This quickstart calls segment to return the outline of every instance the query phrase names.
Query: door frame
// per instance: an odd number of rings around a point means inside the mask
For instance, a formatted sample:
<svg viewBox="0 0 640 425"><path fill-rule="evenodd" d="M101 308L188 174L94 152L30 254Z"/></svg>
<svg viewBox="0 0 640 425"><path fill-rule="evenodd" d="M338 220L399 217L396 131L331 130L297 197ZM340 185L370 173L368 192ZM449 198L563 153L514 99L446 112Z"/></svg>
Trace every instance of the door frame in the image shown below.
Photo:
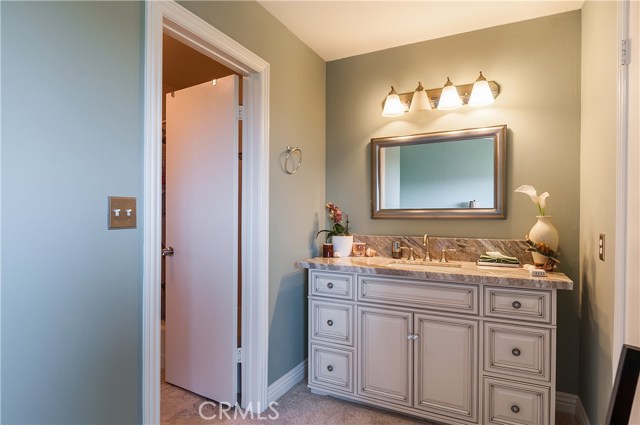
<svg viewBox="0 0 640 425"><path fill-rule="evenodd" d="M161 233L161 172L162 74L162 37L165 32L198 51L234 70L243 76L244 94L242 184L242 231L241 242L242 298L243 302L241 339L243 350L241 385L242 407L259 413L267 408L268 362L268 254L269 169L268 164L269 140L269 85L270 67L268 63L173 0L145 2L144 137L143 218L143 238L142 381L143 403L142 422L147 425L160 423L160 315L161 281L160 267Z"/></svg>

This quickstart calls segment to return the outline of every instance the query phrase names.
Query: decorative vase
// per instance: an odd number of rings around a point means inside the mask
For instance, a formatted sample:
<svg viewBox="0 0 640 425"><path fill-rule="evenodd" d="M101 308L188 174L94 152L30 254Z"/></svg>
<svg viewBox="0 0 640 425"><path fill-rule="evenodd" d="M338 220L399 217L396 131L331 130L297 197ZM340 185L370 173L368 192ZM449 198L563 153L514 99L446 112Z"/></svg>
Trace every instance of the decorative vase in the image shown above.
<svg viewBox="0 0 640 425"><path fill-rule="evenodd" d="M537 216L537 221L530 231L528 237L531 241L537 244L542 243L555 252L558 248L559 242L559 235L557 230L551 223L550 216ZM543 267L546 269L549 264L548 258L536 252L532 252L533 260L536 267ZM553 262L551 262L551 269L553 266Z"/></svg>
<svg viewBox="0 0 640 425"><path fill-rule="evenodd" d="M347 257L351 255L353 242L353 236L332 236L331 238L333 246L334 254L338 253L340 257Z"/></svg>

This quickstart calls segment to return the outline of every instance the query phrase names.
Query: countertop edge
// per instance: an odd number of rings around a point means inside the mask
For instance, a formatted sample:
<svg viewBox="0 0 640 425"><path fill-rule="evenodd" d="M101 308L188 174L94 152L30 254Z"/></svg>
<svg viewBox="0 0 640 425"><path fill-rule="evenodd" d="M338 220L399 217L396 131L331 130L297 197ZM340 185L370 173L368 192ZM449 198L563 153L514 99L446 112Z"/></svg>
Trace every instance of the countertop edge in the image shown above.
<svg viewBox="0 0 640 425"><path fill-rule="evenodd" d="M546 277L531 277L525 269L511 269L489 268L478 271L474 263L466 263L463 268L455 268L445 271L441 270L435 271L422 271L403 269L393 269L378 265L350 264L350 258L340 258L332 259L319 257L297 261L295 266L308 269L352 273L365 273L393 277L422 279L456 283L479 284L520 288L550 289L573 290L573 281L561 272L549 272ZM471 269L475 266L476 270Z"/></svg>

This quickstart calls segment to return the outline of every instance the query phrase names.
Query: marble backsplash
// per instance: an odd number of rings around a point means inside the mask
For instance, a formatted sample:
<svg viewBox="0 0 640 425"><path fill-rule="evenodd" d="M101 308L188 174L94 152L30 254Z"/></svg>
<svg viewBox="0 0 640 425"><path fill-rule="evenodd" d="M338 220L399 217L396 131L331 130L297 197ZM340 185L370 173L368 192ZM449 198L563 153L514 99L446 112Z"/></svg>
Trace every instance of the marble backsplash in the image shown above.
<svg viewBox="0 0 640 425"><path fill-rule="evenodd" d="M447 259L455 261L468 261L475 262L480 256L488 251L498 251L509 256L517 257L521 264L533 263L531 253L526 251L527 246L525 240L515 239L493 239L459 238L437 237L429 236L429 250L432 260L437 261L441 258L442 249L456 249L447 253ZM393 241L400 241L402 246L413 247L415 259L420 259L424 258L423 236L391 236L369 235L354 235L354 242L364 242L369 247L377 251L377 256L391 257L391 247ZM403 251L403 258L407 258L409 252Z"/></svg>

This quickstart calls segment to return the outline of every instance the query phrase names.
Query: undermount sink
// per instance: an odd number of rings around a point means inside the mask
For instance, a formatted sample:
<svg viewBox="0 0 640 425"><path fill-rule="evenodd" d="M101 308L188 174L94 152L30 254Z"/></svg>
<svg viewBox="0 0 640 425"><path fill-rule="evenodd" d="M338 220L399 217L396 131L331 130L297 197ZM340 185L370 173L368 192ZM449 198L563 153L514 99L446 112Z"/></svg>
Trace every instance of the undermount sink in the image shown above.
<svg viewBox="0 0 640 425"><path fill-rule="evenodd" d="M443 267L444 268L461 268L462 264L458 263L450 262L428 262L420 261L400 260L396 260L398 261L393 261L384 265L384 267L395 269L414 270L420 271L431 268Z"/></svg>

